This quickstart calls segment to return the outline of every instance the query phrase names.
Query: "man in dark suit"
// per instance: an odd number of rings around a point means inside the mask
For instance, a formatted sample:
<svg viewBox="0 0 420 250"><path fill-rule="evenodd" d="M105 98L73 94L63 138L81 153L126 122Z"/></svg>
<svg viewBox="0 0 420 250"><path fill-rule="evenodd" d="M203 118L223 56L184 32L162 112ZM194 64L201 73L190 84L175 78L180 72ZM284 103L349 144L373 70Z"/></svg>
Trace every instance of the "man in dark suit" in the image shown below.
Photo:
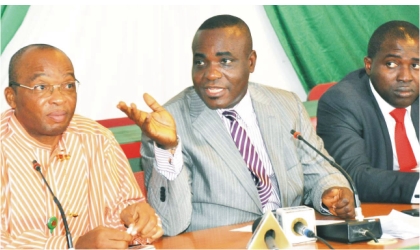
<svg viewBox="0 0 420 250"><path fill-rule="evenodd" d="M324 140L326 149L354 180L362 201L379 202L418 203L419 197L419 181L418 164L420 160L419 127L419 28L412 24L404 21L390 21L380 26L373 34L369 41L367 55L364 59L365 67L351 73L325 93L319 101L317 115L318 119L317 130L318 135ZM393 115L396 108L403 111L405 129L409 144L408 148L399 151L400 140L396 129L398 125Z"/></svg>
<svg viewBox="0 0 420 250"><path fill-rule="evenodd" d="M304 137L317 148L327 154L309 119L305 109L297 96L293 93L249 82L249 74L253 72L256 64L256 52L252 48L252 39L248 26L239 18L228 15L219 15L206 20L197 31L192 44L193 57L192 76L194 85L178 94L162 107L150 96L145 94L144 99L154 112L150 114L136 109L133 103L130 108L122 102L117 106L142 128L142 165L145 169L148 199L162 219L165 235L175 235L185 231L191 231L255 220L265 212L282 207L295 206L306 204L321 212L330 212L343 218L354 218L355 214L353 195L344 176L306 145L294 139L290 133L291 129L300 131ZM242 155L243 144L236 145L238 137L249 147L246 155ZM241 135L231 139L231 134L235 130ZM240 131L239 127L246 127L247 137ZM232 115L234 111L238 114L235 121ZM250 156L256 161L248 161Z"/></svg>

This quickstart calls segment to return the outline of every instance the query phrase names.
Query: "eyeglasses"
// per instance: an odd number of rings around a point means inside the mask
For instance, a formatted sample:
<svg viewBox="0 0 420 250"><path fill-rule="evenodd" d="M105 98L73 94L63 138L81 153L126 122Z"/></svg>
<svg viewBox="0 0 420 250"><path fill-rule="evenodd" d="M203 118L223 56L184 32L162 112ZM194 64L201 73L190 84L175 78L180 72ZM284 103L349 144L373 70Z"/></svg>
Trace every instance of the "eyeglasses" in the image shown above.
<svg viewBox="0 0 420 250"><path fill-rule="evenodd" d="M9 86L16 86L21 87L32 90L33 93L39 95L44 95L48 92L52 94L54 90L55 87L58 87L59 91L64 94L75 94L80 84L78 80L73 81L75 82L68 82L55 85L43 84L35 85L31 87L14 82L13 81L9 82Z"/></svg>

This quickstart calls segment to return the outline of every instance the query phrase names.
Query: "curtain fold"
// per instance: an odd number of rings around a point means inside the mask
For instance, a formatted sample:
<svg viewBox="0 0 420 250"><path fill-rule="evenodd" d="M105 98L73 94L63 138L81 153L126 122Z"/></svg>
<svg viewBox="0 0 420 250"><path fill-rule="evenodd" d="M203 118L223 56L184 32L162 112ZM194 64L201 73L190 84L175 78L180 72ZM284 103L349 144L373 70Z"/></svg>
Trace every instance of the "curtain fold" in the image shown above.
<svg viewBox="0 0 420 250"><path fill-rule="evenodd" d="M30 6L28 5L1 5L1 50L0 54L2 54L7 45L13 37L19 28L23 21Z"/></svg>
<svg viewBox="0 0 420 250"><path fill-rule="evenodd" d="M306 92L317 84L332 81L338 81L351 71L363 66L363 59L366 54L368 41L374 30L383 23L392 20L405 20L419 26L419 5L401 6L325 6L317 5L315 6L263 6L281 44L290 60Z"/></svg>

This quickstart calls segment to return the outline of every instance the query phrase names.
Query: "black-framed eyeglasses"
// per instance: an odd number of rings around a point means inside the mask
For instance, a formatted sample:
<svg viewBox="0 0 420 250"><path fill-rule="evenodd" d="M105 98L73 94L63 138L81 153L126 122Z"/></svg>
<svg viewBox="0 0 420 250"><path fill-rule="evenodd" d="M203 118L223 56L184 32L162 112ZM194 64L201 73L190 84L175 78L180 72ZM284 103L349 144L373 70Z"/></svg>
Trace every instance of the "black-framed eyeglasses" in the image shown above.
<svg viewBox="0 0 420 250"><path fill-rule="evenodd" d="M76 81L72 81L54 85L46 84L41 84L35 85L32 87L27 86L13 81L9 82L9 86L15 86L22 87L33 91L31 92L38 95L43 95L47 93L53 93L55 87L58 87L59 91L63 94L73 94L77 93L77 89L78 89L80 84L78 80L74 80Z"/></svg>

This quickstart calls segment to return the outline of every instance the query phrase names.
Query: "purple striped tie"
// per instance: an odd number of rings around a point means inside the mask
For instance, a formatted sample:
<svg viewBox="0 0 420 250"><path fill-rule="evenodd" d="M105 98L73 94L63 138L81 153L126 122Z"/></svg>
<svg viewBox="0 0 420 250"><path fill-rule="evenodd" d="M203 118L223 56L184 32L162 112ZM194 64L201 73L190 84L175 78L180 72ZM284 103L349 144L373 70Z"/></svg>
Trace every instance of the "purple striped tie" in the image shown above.
<svg viewBox="0 0 420 250"><path fill-rule="evenodd" d="M259 158L258 154L255 149L250 140L244 128L240 126L237 120L238 113L232 109L228 111L224 111L223 115L230 120L230 129L231 135L235 143L243 157L250 171L258 191L261 202L263 207L265 206L271 194L271 183L269 177L266 173L265 169L262 162Z"/></svg>

